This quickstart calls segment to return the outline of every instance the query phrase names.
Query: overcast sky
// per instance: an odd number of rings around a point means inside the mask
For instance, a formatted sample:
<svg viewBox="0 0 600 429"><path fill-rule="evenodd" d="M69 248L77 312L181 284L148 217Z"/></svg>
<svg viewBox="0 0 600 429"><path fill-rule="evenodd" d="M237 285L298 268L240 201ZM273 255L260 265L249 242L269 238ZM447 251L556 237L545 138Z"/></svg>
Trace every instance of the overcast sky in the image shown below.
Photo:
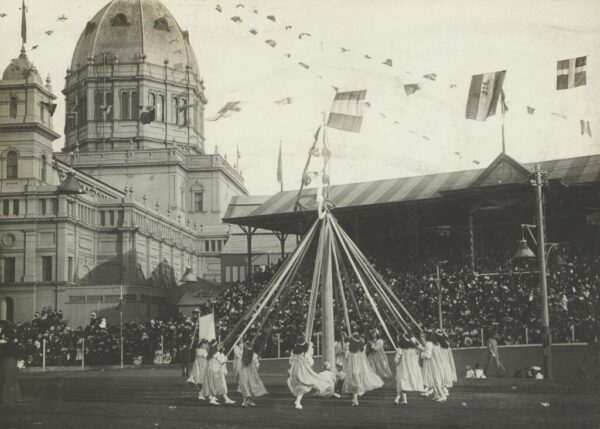
<svg viewBox="0 0 600 429"><path fill-rule="evenodd" d="M507 153L522 162L600 153L600 2L596 0L443 0L233 0L163 0L183 29L188 30L207 89L209 117L229 101L242 101L242 110L228 118L206 124L207 152L212 153L216 144L233 165L237 146L242 156L240 166L251 194L272 194L278 190L276 179L277 154L280 140L283 147L284 179L286 189L297 187L313 134L334 96L333 84L342 90L367 89L368 107L360 134L329 131L333 155L331 181L335 184L470 168L487 165L501 150L501 115L484 122L465 120L464 113L471 74L508 70L504 86L509 110L505 119ZM64 102L60 93L76 42L86 24L107 0L28 0L28 54L44 78L49 73L60 102L55 118L55 129L62 134L64 122ZM0 20L0 66L2 70L20 51L20 0L0 0L0 12L8 15ZM556 61L587 55L587 86L561 91L555 89ZM407 98L402 85L421 82L422 90ZM579 119L589 120L593 137L580 134ZM278 105L274 101L291 96L291 105ZM422 78L427 73L436 73L436 82ZM278 42L274 49L263 42L268 39ZM388 58L393 60L393 68L380 64ZM526 105L536 108L534 115L527 115ZM242 23L231 22L231 16L240 16ZM69 18L63 22L56 20L62 13ZM310 33L311 37L297 38L301 32ZM308 70L299 65L298 61L311 66ZM277 22L266 19L273 14ZM219 3L222 13L214 9Z"/></svg>

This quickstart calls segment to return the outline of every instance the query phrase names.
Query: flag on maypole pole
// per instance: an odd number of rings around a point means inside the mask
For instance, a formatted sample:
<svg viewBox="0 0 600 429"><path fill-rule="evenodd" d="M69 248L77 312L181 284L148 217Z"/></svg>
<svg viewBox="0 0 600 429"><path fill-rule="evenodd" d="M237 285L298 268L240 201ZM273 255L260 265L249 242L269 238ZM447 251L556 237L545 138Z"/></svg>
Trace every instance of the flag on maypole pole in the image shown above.
<svg viewBox="0 0 600 429"><path fill-rule="evenodd" d="M277 173L277 180L280 185L280 189L282 193L284 189L283 186L283 177L282 156L282 150L281 141L280 141L278 158Z"/></svg>

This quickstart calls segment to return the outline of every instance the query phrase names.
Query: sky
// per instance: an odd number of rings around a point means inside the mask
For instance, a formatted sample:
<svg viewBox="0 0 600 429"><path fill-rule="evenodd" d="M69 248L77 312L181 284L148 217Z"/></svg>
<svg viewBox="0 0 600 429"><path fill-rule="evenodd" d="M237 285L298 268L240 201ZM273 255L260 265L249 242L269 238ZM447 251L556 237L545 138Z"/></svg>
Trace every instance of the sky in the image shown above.
<svg viewBox="0 0 600 429"><path fill-rule="evenodd" d="M221 120L205 122L206 152L226 154L230 163L235 165L237 148L241 155L239 166L250 194L269 195L280 190L276 178L278 150L281 142L285 189L298 188L314 132L331 105L336 90L367 90L367 107L360 133L327 130L332 153L331 182L336 184L486 167L501 151L501 114L479 121L465 119L465 108L471 75L506 70L504 89L509 110L504 117L506 152L521 163L600 153L600 2L596 0L239 0L162 0L190 37L206 87L208 118L230 101L241 101L241 111ZM74 48L86 24L108 0L28 0L28 54L44 79L49 73L59 105L54 118L54 128L61 134L64 124L64 101L60 93ZM0 68L4 69L20 50L20 0L0 0L0 35ZM556 61L587 55L587 86L556 91ZM407 97L403 84L420 83L421 91ZM581 119L589 121L592 137L580 133ZM423 74L436 74L436 81L423 78ZM292 104L274 103L289 96ZM534 115L527 114L527 105L535 108ZM270 47L265 40L275 40L278 46ZM54 144L57 150L63 146L62 138ZM381 64L391 58L393 67ZM56 20L62 14L69 18L65 21ZM239 16L242 22L234 23L232 17Z"/></svg>

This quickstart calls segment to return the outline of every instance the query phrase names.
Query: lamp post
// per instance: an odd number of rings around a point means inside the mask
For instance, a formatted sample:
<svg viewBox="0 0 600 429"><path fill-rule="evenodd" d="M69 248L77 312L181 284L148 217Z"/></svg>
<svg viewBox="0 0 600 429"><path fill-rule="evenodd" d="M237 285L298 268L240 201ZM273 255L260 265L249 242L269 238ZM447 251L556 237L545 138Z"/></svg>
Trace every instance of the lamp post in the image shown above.
<svg viewBox="0 0 600 429"><path fill-rule="evenodd" d="M522 230L526 229L537 246L537 255L535 255L527 245L524 235L520 241L519 247L513 258L537 258L539 267L539 281L541 305L541 317L543 336L543 363L544 375L546 379L552 379L552 356L551 351L552 339L550 329L547 282L547 261L550 251L559 245L559 243L552 243L546 251L544 212L543 186L547 184L546 172L541 170L537 164L530 184L535 187L536 219L536 225L521 224ZM537 231L537 241L530 229L534 227Z"/></svg>
<svg viewBox="0 0 600 429"><path fill-rule="evenodd" d="M542 321L544 357L543 360L544 374L547 379L552 379L552 362L551 347L552 341L550 329L548 300L547 283L546 258L545 230L544 225L543 187L547 182L546 172L541 170L536 164L534 178L531 183L535 187L535 191L537 214L537 232L538 238L537 242L538 248L538 259L540 275L540 289Z"/></svg>

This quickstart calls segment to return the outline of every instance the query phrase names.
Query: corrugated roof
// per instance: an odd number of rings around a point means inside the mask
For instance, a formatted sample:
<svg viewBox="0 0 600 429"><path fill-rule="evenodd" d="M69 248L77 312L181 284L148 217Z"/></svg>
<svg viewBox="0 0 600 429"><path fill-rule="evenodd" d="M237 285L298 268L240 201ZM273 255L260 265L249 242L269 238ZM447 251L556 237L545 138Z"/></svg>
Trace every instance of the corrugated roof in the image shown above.
<svg viewBox="0 0 600 429"><path fill-rule="evenodd" d="M516 162L506 155L502 154L487 168L426 175L331 186L329 199L334 203L336 209L442 198L444 192L466 189L478 178L492 166L507 158L512 162ZM567 185L591 183L600 181L600 154L581 157L546 161L538 163L520 164L526 169L533 172L535 164L539 164L542 169L548 171L548 179L560 179ZM254 210L241 216L226 216L225 221L234 221L236 217L257 217L282 214L293 213L298 190L277 193ZM316 206L315 200L316 188L304 189L300 202L306 210L314 210Z"/></svg>
<svg viewBox="0 0 600 429"><path fill-rule="evenodd" d="M224 218L242 217L246 216L266 202L270 197L268 196L258 196L241 195L237 196L233 196L227 209Z"/></svg>

